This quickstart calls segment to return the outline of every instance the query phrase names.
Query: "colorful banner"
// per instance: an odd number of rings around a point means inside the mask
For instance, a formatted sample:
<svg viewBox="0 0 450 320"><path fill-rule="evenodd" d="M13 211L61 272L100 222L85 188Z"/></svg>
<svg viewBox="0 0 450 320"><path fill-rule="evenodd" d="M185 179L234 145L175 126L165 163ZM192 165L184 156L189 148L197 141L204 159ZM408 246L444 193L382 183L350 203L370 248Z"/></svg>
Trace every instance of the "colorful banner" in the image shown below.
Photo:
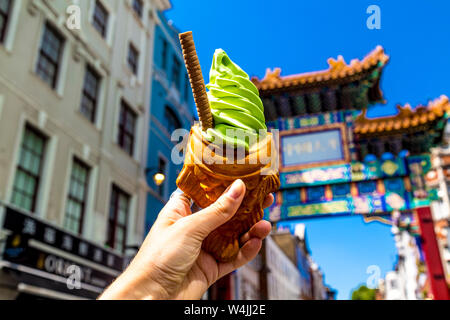
<svg viewBox="0 0 450 320"><path fill-rule="evenodd" d="M280 173L281 185L281 192L275 204L265 212L265 218L274 221L289 219L308 218L327 215L380 214L388 213L395 210L408 211L423 206L429 205L430 201L436 198L436 194L427 189L423 176L432 168L429 155L403 157L380 160L376 160L368 162L352 162L348 164L310 168L292 172L284 172Z"/></svg>
<svg viewBox="0 0 450 320"><path fill-rule="evenodd" d="M394 193L389 193L385 195L376 194L353 197L348 197L336 200L314 203L296 204L286 203L274 205L265 211L265 219L274 222L280 220L310 218L325 215L338 215L367 214L382 214L391 212L394 210L409 210L414 208L414 204L410 199L410 194L406 192L402 195Z"/></svg>
<svg viewBox="0 0 450 320"><path fill-rule="evenodd" d="M392 177L404 176L407 174L407 170L404 158L395 158L397 159L381 161L379 160L368 163L358 162L353 162L349 164L312 168L291 172L284 172L280 174L281 184L281 188L300 187L305 186L329 184L379 179L383 178Z"/></svg>
<svg viewBox="0 0 450 320"><path fill-rule="evenodd" d="M333 201L313 204L309 204L292 206L285 206L286 212L286 217L289 218L301 216L306 216L318 214L330 214L345 213L350 211L347 201L343 200L339 201Z"/></svg>

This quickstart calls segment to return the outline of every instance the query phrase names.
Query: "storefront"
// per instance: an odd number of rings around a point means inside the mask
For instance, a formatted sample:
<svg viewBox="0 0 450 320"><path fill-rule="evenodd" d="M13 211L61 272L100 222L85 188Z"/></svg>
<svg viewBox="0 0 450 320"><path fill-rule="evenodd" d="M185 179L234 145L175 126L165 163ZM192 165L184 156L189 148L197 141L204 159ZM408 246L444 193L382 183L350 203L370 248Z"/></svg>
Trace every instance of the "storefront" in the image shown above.
<svg viewBox="0 0 450 320"><path fill-rule="evenodd" d="M120 273L124 266L124 258L116 253L41 220L27 213L13 207L0 205L0 220L1 225L0 234L0 299L95 299Z"/></svg>

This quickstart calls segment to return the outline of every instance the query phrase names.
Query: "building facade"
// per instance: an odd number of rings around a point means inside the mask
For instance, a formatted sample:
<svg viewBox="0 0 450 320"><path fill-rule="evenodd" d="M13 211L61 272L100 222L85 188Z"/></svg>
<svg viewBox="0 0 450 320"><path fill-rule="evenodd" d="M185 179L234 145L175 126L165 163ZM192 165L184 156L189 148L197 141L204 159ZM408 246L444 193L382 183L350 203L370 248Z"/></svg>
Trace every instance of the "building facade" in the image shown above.
<svg viewBox="0 0 450 320"><path fill-rule="evenodd" d="M294 230L274 230L268 237L264 239L261 251L252 261L221 279L209 289L208 299L216 300L321 300L334 299L336 292L324 284L324 276L318 266L312 259L306 241L305 225L299 223Z"/></svg>
<svg viewBox="0 0 450 320"><path fill-rule="evenodd" d="M122 270L127 248L140 244L144 238L145 204L148 187L145 178L152 67L153 39L156 11L169 8L168 0L99 0L79 1L1 0L0 59L0 210L1 250L0 297L10 299L30 294L55 298L95 298L110 281ZM72 285L65 282L71 276L74 281Z"/></svg>
<svg viewBox="0 0 450 320"><path fill-rule="evenodd" d="M240 268L236 270L233 274L234 285L235 291L235 300L258 300L262 299L261 284L261 277L262 259L260 254L258 254L257 257L247 264Z"/></svg>
<svg viewBox="0 0 450 320"><path fill-rule="evenodd" d="M380 284L377 291L378 299L387 300L420 300L433 298L430 286L430 282L426 270L423 257L419 247L417 245L417 239L410 235L408 231L400 229L393 225L393 231L398 252L397 262L393 271L387 272L385 278L380 280Z"/></svg>
<svg viewBox="0 0 450 320"><path fill-rule="evenodd" d="M262 250L264 250L266 275L267 279L267 284L266 291L268 300L296 300L300 299L300 274L296 266L270 236L265 239L265 243Z"/></svg>
<svg viewBox="0 0 450 320"><path fill-rule="evenodd" d="M149 134L147 164L147 181L150 188L147 197L147 211L146 230L150 229L159 212L167 201L171 193L177 188L175 182L184 160L182 155L175 146L181 141L182 136L189 133L190 128L194 121L194 112L195 106L178 36L179 32L170 21L167 21L163 13L158 10L154 41L153 69L151 103L151 111L149 119ZM158 172L165 176L164 182L160 185L156 184L153 177ZM179 134L175 129L182 129Z"/></svg>
<svg viewBox="0 0 450 320"><path fill-rule="evenodd" d="M263 240L263 244L260 252L254 260L230 274L222 278L209 289L209 299L214 300L301 300L300 279L300 274L295 263L291 259L277 243L273 237L270 235ZM292 238L289 232L284 234Z"/></svg>

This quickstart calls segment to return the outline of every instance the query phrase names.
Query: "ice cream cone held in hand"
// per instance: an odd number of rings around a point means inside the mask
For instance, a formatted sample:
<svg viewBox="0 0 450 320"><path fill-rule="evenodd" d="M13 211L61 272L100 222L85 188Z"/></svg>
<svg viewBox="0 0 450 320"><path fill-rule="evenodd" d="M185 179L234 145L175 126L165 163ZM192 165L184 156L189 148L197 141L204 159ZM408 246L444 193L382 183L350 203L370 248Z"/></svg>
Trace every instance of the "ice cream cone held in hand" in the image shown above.
<svg viewBox="0 0 450 320"><path fill-rule="evenodd" d="M245 183L246 189L244 200L233 218L210 234L203 243L203 248L221 262L232 261L240 251L239 238L263 217L263 203L267 195L278 190L280 186L277 149L272 134L268 132L265 123L263 106L257 89L243 70L231 60L223 50L217 49L214 54L210 75L210 83L205 87L210 91L206 91L192 38L192 33L180 34L180 39L201 125L195 124L191 130L183 168L177 179L177 186L199 206L203 208L211 206L234 180L240 179Z"/></svg>

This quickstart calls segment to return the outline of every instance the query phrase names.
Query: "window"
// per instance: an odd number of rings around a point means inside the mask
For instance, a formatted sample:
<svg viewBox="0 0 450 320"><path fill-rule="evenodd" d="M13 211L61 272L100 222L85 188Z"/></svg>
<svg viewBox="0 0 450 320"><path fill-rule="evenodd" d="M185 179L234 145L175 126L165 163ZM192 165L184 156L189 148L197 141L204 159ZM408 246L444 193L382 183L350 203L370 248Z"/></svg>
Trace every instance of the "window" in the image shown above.
<svg viewBox="0 0 450 320"><path fill-rule="evenodd" d="M129 48L128 55L128 59L127 59L129 67L135 75L137 75L138 69L139 57L139 53L137 49L130 43Z"/></svg>
<svg viewBox="0 0 450 320"><path fill-rule="evenodd" d="M167 56L168 44L166 40L164 39L162 39L163 42L162 47L163 45L162 54L162 66L163 70L166 70L167 66Z"/></svg>
<svg viewBox="0 0 450 320"><path fill-rule="evenodd" d="M89 167L79 160L75 158L73 162L66 207L64 226L67 229L75 233L81 234L82 232L83 220L86 206L89 175Z"/></svg>
<svg viewBox="0 0 450 320"><path fill-rule="evenodd" d="M390 280L391 288L396 289L398 286L396 279L392 279Z"/></svg>
<svg viewBox="0 0 450 320"><path fill-rule="evenodd" d="M121 109L120 111L119 122L118 143L122 149L132 156L134 151L135 130L136 122L137 115L126 102L122 100L121 105Z"/></svg>
<svg viewBox="0 0 450 320"><path fill-rule="evenodd" d="M143 4L142 0L133 0L133 5L132 3L133 9L140 18L142 18L143 8Z"/></svg>
<svg viewBox="0 0 450 320"><path fill-rule="evenodd" d="M25 129L22 141L19 159L16 172L15 177L11 202L19 207L32 212L35 210L38 190L42 168L46 139L41 133L28 126Z"/></svg>
<svg viewBox="0 0 450 320"><path fill-rule="evenodd" d="M181 124L177 117L175 113L170 107L166 106L165 111L165 117L167 121L166 123L166 127L170 135L173 131L179 128L181 128Z"/></svg>
<svg viewBox="0 0 450 320"><path fill-rule="evenodd" d="M113 184L111 194L109 215L107 241L107 245L114 249L116 249L123 252L125 248L126 244L126 238L127 226L128 214L129 208L130 196L119 188Z"/></svg>
<svg viewBox="0 0 450 320"><path fill-rule="evenodd" d="M109 15L107 10L99 0L96 0L94 11L92 23L94 27L102 36L104 39L106 36L107 28Z"/></svg>
<svg viewBox="0 0 450 320"><path fill-rule="evenodd" d="M0 0L0 43L3 43L5 39L7 27L11 9L11 5L12 1L10 0Z"/></svg>
<svg viewBox="0 0 450 320"><path fill-rule="evenodd" d="M45 27L37 64L36 73L46 82L54 89L56 86L59 67L61 57L64 43L64 39L56 30L56 29L48 24L46 24Z"/></svg>
<svg viewBox="0 0 450 320"><path fill-rule="evenodd" d="M177 88L180 89L180 77L181 65L179 61L176 56L173 57L172 76L172 80Z"/></svg>
<svg viewBox="0 0 450 320"><path fill-rule="evenodd" d="M167 180L167 176L166 171L167 164L165 159L161 157L159 157L158 166L158 172L163 174L166 176L166 180ZM165 182L163 182L158 188L158 192L161 197L164 197L165 186Z"/></svg>
<svg viewBox="0 0 450 320"><path fill-rule="evenodd" d="M189 75L185 75L185 84L184 99L187 103L189 98L189 93L191 92L190 83L188 76Z"/></svg>
<svg viewBox="0 0 450 320"><path fill-rule="evenodd" d="M82 114L86 116L91 122L95 122L98 99L100 81L100 77L91 67L87 66L86 68L84 80L80 110Z"/></svg>

